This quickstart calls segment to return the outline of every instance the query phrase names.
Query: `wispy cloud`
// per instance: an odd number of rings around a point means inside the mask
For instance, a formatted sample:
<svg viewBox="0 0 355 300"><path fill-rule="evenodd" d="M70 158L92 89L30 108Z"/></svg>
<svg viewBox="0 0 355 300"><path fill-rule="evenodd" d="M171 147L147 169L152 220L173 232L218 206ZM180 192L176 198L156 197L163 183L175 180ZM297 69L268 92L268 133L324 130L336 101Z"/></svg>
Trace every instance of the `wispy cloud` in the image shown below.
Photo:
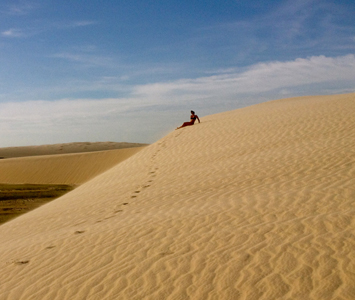
<svg viewBox="0 0 355 300"><path fill-rule="evenodd" d="M1 34L2 36L12 38L17 37L21 37L25 36L24 32L20 29L16 29L12 28L1 32Z"/></svg>
<svg viewBox="0 0 355 300"><path fill-rule="evenodd" d="M70 30L83 27L90 26L98 23L94 21L71 21L69 22L48 22L41 24L36 23L36 24L31 23L26 25L28 26L21 28L10 28L1 32L1 35L5 37L28 37L37 35L46 32L54 31L59 30Z"/></svg>
<svg viewBox="0 0 355 300"><path fill-rule="evenodd" d="M89 20L71 20L73 21L59 22L54 22L50 25L49 26L50 28L61 29L69 29L83 27L90 26L98 24L98 22L97 21Z"/></svg>
<svg viewBox="0 0 355 300"><path fill-rule="evenodd" d="M31 26L29 25L25 28L10 28L1 32L1 36L9 38L27 38L35 36L41 33L47 29L43 29L37 26Z"/></svg>
<svg viewBox="0 0 355 300"><path fill-rule="evenodd" d="M90 26L98 23L94 21L75 21L70 24L69 25L69 26L76 27L81 27Z"/></svg>
<svg viewBox="0 0 355 300"><path fill-rule="evenodd" d="M190 37L197 45L206 46L215 43L221 45L216 52L232 56L234 51L235 62L239 64L248 63L258 60L263 61L270 58L275 59L287 60L295 57L295 54L304 56L318 54L334 56L344 54L344 49L352 50L355 45L353 38L355 33L354 25L345 23L343 19L352 19L352 13L339 3L327 1L306 0L294 1L290 0L281 2L266 14L256 14L248 19L241 19L237 21L216 23L204 28L196 29L196 38ZM342 49L337 45L342 45Z"/></svg>
<svg viewBox="0 0 355 300"><path fill-rule="evenodd" d="M88 67L110 67L108 68L114 67L114 63L112 58L105 56L99 55L86 53L82 53L78 52L78 53L63 52L61 53L57 53L49 56L49 57L56 58L72 62L76 62Z"/></svg>
<svg viewBox="0 0 355 300"><path fill-rule="evenodd" d="M2 5L1 10L2 12L7 14L10 15L15 15L19 16L26 15L30 13L37 8L38 8L38 6L35 2L31 1L15 1L17 2L7 5Z"/></svg>

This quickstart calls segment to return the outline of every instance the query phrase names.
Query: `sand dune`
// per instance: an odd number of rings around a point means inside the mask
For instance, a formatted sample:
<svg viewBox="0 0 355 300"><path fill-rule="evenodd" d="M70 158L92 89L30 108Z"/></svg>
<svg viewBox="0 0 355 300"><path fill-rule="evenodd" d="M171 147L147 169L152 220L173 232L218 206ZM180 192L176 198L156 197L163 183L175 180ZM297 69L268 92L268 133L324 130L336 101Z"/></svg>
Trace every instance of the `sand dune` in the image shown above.
<svg viewBox="0 0 355 300"><path fill-rule="evenodd" d="M20 183L43 184L62 184L79 185L91 179L107 170L131 156L140 151L143 147L132 148L84 153L67 154L57 155L50 155L23 157L0 160L0 183Z"/></svg>
<svg viewBox="0 0 355 300"><path fill-rule="evenodd" d="M120 142L78 142L74 143L67 143L55 144L32 146L14 147L10 147L0 148L0 158L12 158L16 157L37 156L58 154L79 153L110 150L119 149L139 147L146 146L147 144L134 143Z"/></svg>
<svg viewBox="0 0 355 300"><path fill-rule="evenodd" d="M246 108L202 118L200 124L175 131L109 170L62 197L38 209L0 226L0 299L244 299L293 299L355 299L355 94L297 98L274 101Z"/></svg>

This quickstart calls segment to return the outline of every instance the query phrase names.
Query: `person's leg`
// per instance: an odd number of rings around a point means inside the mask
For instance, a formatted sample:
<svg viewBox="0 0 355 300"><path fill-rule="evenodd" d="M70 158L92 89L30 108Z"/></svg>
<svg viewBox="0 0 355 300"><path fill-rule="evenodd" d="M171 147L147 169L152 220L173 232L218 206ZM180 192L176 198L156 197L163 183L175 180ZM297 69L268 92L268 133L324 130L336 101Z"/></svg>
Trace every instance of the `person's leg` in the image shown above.
<svg viewBox="0 0 355 300"><path fill-rule="evenodd" d="M192 125L194 124L191 122L184 122L181 126L176 129L180 129L180 128Z"/></svg>

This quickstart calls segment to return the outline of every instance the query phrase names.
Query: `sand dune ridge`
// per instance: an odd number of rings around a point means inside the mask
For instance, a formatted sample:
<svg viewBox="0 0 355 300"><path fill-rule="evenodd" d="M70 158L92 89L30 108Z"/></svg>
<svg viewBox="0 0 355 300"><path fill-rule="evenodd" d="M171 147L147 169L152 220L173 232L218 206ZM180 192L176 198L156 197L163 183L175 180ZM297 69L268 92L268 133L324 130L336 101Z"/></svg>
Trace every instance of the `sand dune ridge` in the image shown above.
<svg viewBox="0 0 355 300"><path fill-rule="evenodd" d="M0 226L1 299L271 299L355 299L355 293L355 189L355 94L296 98L269 102L230 112L203 117L200 124L175 131L109 170L53 202L8 223Z"/></svg>

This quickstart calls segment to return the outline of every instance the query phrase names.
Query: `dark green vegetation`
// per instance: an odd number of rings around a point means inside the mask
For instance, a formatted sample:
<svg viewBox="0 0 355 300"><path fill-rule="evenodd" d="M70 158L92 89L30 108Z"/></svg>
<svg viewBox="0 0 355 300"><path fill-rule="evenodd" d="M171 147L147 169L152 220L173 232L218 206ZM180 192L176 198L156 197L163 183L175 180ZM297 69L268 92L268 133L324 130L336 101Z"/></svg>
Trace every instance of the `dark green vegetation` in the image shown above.
<svg viewBox="0 0 355 300"><path fill-rule="evenodd" d="M25 213L38 207L56 198L57 198L74 189L74 187L69 185L45 184L0 184L0 225L13 218Z"/></svg>

